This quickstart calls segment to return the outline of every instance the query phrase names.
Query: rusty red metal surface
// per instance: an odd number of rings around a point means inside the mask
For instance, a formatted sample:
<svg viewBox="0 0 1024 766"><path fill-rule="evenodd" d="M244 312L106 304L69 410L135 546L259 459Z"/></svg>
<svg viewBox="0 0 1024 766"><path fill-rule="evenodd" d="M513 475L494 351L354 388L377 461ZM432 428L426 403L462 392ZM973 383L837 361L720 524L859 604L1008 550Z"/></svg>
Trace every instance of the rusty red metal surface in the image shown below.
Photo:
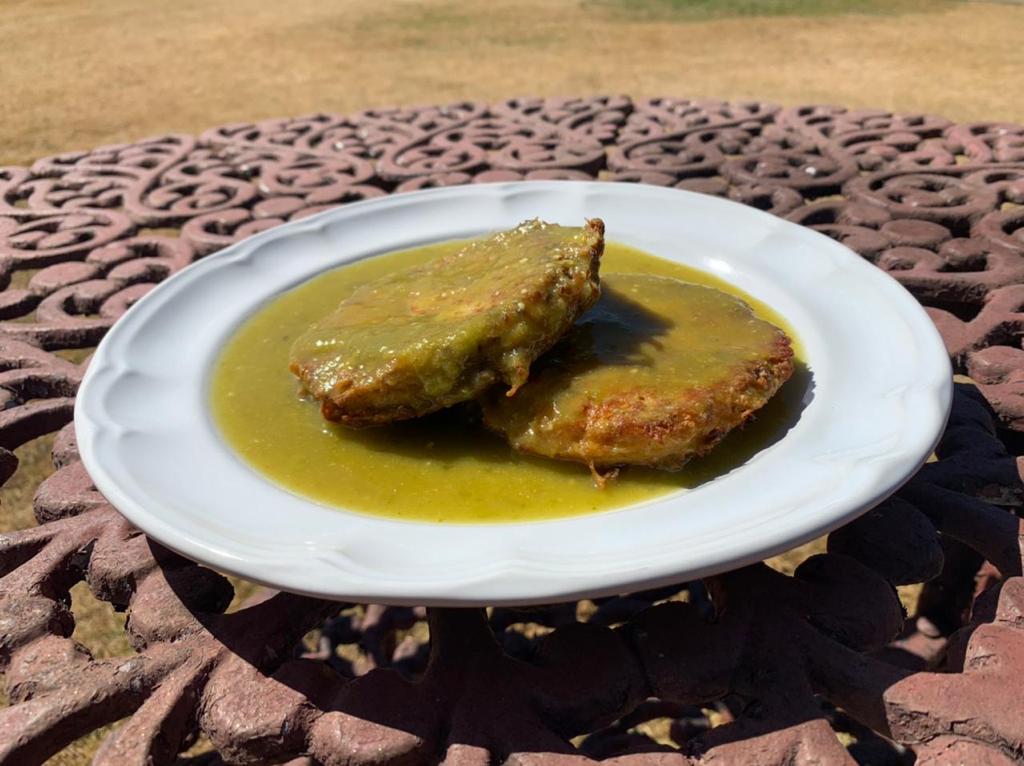
<svg viewBox="0 0 1024 766"><path fill-rule="evenodd" d="M38 764L87 732L122 719L95 755L97 764L170 764L201 735L217 750L180 763L403 764L691 764L1011 764L1024 760L1024 589L1020 511L1024 499L1017 456L1024 441L1024 126L953 123L941 118L815 106L781 109L763 104L607 97L392 109L224 126L197 136L172 136L57 156L0 171L0 477L15 475L18 446L55 431L54 474L39 486L34 503L38 526L0 536L0 653L10 704L0 711L0 763ZM157 282L192 261L250 234L342 203L431 186L523 178L620 180L674 186L736 199L834 236L895 277L925 304L944 337L954 366L977 384L959 384L949 426L932 462L895 497L828 538L827 552L809 558L789 577L760 564L702 582L610 599L519 610L427 610L344 605L278 593L226 615L233 588L224 577L166 551L129 526L96 492L78 461L70 418L83 367L66 351L93 347L120 314ZM80 581L128 617L125 628L134 656L99 660L74 641L69 588ZM906 616L893 586L924 582L917 614ZM298 649L302 636L321 625L324 662Z"/></svg>

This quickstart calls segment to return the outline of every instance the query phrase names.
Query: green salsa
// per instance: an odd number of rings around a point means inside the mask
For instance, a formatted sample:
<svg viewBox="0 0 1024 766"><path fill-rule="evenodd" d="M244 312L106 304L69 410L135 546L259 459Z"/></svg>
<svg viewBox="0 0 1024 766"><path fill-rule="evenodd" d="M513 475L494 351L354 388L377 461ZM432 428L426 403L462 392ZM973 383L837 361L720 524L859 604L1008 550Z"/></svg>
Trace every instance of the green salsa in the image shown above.
<svg viewBox="0 0 1024 766"><path fill-rule="evenodd" d="M629 466L602 490L596 488L586 466L519 454L459 408L388 426L356 430L324 421L314 400L302 394L298 380L288 371L289 351L294 340L335 308L340 301L365 282L453 252L462 242L429 246L367 259L324 273L279 296L248 319L229 340L214 367L210 395L214 419L225 441L253 468L275 484L325 505L362 513L417 521L474 523L540 520L619 508L696 486L731 470L778 439L796 419L807 375L804 365L747 427L730 434L708 457L692 461L676 473ZM788 331L799 359L802 351L786 322L770 308L717 277L609 241L602 259L601 274L634 273L662 275L717 288L746 300L758 316Z"/></svg>

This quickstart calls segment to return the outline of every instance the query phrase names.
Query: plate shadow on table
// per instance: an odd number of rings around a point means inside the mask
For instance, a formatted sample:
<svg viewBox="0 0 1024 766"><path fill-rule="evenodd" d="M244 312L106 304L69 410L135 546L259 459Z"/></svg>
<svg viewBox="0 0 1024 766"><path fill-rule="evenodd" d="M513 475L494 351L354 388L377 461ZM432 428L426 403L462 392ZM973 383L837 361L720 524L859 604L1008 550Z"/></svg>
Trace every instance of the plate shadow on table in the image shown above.
<svg viewBox="0 0 1024 766"><path fill-rule="evenodd" d="M499 703L528 701L531 677L522 670L532 662L511 659L498 644L482 609L431 609L430 630L442 648L430 647L430 659L423 672L408 678L392 669L384 676L378 671L354 678L329 668L325 662L289 659L288 652L268 653L268 626L278 625L295 630L288 618L318 611L335 613L347 606L286 594L280 594L232 615L192 612L213 636L248 663L309 698L312 703L324 711L336 711L432 742L439 732L437 721L422 712L441 704L449 716L479 704L486 708L489 697L476 698L478 690L510 689L511 695L498 695ZM936 482L950 468L931 462L898 494L923 508L932 508L938 520L947 512L939 506L955 492ZM988 522L998 521L993 545L1006 551L1009 574L1017 570L1017 515L994 507L986 509L972 500L972 511L989 515ZM956 385L950 422L954 429L978 417L980 408L994 418L992 408L974 386ZM967 594L973 594L974 576L982 555L951 538L942 539L945 556L953 555ZM568 752L568 745L549 736L536 740L540 725L505 733L531 752ZM463 727L442 729L438 743L470 745L492 750L496 743L487 735ZM871 656L907 672L925 670L920 656L891 645ZM803 409L813 397L813 376L804 366L791 381L786 395L794 397ZM182 579L168 576L168 582L185 604L195 604L196 592ZM173 553L167 562L157 555L160 566L181 570L181 562ZM769 429L771 438L782 438L792 425ZM740 728L728 732L747 737L749 730ZM508 711L500 711L493 720L508 719ZM960 627L959 608L955 623L948 630ZM912 632L914 623L910 622L904 636ZM290 668L284 672L274 672L285 664Z"/></svg>

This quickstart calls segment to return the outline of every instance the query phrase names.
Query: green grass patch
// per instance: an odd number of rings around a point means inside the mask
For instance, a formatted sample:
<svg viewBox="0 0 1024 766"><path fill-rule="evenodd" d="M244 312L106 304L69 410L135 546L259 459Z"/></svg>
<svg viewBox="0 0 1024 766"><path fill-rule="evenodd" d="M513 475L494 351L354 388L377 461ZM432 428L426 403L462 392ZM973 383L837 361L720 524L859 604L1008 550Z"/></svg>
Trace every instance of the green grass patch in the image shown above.
<svg viewBox="0 0 1024 766"><path fill-rule="evenodd" d="M670 21L702 21L721 18L777 17L781 16L820 17L840 15L890 15L942 11L957 4L962 0L584 0L585 5L603 8L633 20Z"/></svg>

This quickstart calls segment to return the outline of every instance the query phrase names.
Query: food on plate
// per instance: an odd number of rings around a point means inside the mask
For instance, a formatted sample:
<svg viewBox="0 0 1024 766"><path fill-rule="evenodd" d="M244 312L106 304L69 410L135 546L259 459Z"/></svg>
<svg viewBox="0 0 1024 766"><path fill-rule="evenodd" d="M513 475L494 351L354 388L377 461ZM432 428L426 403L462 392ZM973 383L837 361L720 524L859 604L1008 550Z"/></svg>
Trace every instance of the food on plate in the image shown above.
<svg viewBox="0 0 1024 766"><path fill-rule="evenodd" d="M673 470L681 468L690 458L707 454L722 438L763 406L792 374L794 366L790 340L782 330L756 317L746 302L721 291L667 277L636 274L612 274L603 279L603 297L552 350L535 364L529 381L510 397L499 391L484 398L484 424L505 436L515 450L588 464L600 482L604 472L629 463Z"/></svg>
<svg viewBox="0 0 1024 766"><path fill-rule="evenodd" d="M681 471L670 472L634 465L597 492L589 472L576 464L515 451L480 424L472 412L455 407L424 417L375 428L352 428L323 420L317 403L307 395L297 396L296 378L288 371L289 351L296 338L337 307L339 302L374 281L458 252L465 242L442 242L359 260L325 272L274 298L243 323L228 341L214 369L211 384L211 410L219 432L241 459L269 480L297 494L327 506L384 517L432 523L479 523L542 520L617 509L704 484L734 469L778 441L797 420L801 410L806 370L801 369L743 429L737 429L705 459L691 461ZM648 274L711 286L744 299L762 318L787 329L785 318L717 276L612 241L606 243L601 259L602 282L614 283L620 274ZM531 378L541 365L539 361L531 368Z"/></svg>
<svg viewBox="0 0 1024 766"><path fill-rule="evenodd" d="M301 335L292 345L289 368L319 402L323 418L360 428L413 418L474 398L496 383L503 383L512 395L527 379L531 363L561 337L600 294L598 271L604 244L604 223L595 218L582 227L565 227L532 220L508 231L470 242L456 252L372 282L356 290L333 311Z"/></svg>

